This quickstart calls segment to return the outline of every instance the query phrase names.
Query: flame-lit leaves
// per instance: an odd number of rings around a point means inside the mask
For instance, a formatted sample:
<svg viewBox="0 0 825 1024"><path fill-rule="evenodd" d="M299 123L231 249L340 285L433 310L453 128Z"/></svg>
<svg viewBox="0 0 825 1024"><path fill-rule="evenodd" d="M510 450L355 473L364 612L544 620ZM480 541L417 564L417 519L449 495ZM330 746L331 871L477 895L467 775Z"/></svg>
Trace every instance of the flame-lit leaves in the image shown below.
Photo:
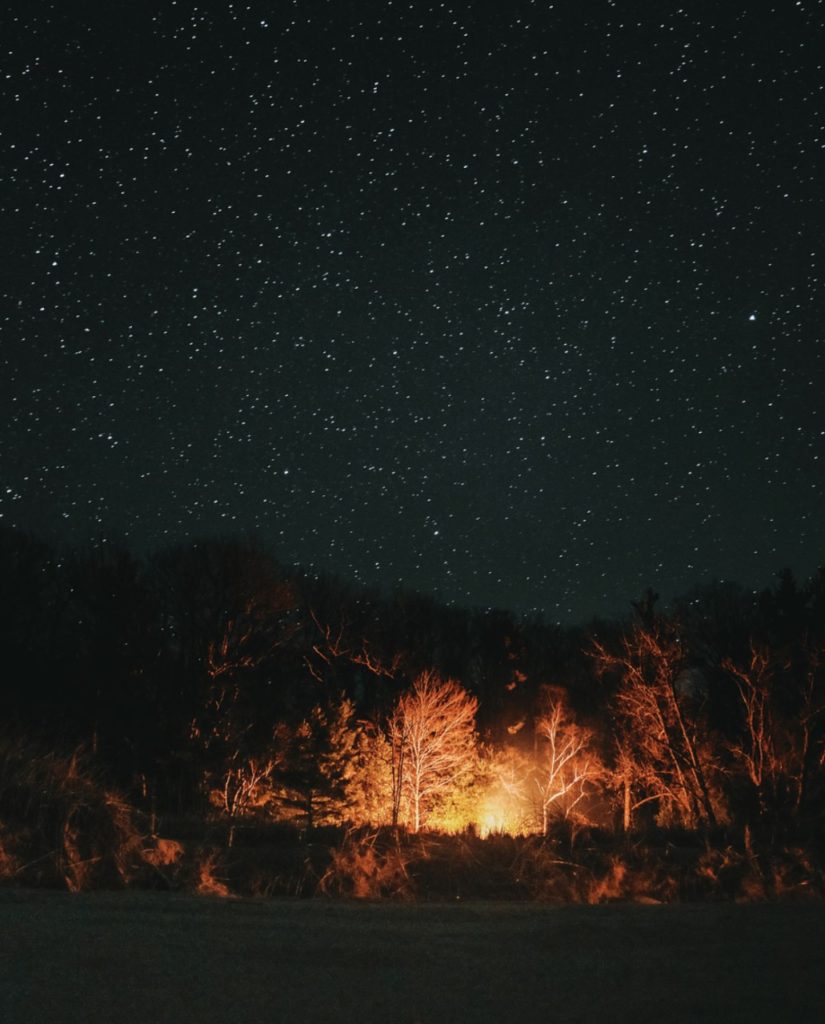
<svg viewBox="0 0 825 1024"><path fill-rule="evenodd" d="M346 798L349 812L353 822L360 824L382 825L391 823L393 816L393 751L385 730L374 722L359 721L356 725L354 752L354 769L348 781Z"/></svg>

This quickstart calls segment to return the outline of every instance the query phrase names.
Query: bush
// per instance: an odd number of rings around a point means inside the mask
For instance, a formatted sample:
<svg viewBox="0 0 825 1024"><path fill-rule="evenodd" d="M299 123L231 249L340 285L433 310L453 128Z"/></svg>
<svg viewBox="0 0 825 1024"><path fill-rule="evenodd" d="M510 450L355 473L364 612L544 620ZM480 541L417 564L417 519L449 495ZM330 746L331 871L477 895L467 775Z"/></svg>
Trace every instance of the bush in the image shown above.
<svg viewBox="0 0 825 1024"><path fill-rule="evenodd" d="M413 886L408 869L410 858L408 851L404 849L398 835L391 830L368 832L362 829L349 832L340 845L330 851L330 864L318 883L318 894L326 895L375 899L379 898L410 899L414 894Z"/></svg>
<svg viewBox="0 0 825 1024"><path fill-rule="evenodd" d="M19 740L0 741L0 822L3 836L0 874L6 882L66 888L73 892L94 887L121 887L127 885L145 868L143 835L137 825L137 814L119 794L106 787L80 751L68 756L42 751Z"/></svg>

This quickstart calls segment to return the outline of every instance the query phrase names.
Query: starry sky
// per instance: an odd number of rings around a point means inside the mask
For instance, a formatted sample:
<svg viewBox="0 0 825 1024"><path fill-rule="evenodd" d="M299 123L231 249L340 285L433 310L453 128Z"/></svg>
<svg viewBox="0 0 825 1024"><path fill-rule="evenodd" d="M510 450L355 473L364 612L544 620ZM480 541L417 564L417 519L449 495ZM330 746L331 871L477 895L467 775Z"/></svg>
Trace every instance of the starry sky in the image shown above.
<svg viewBox="0 0 825 1024"><path fill-rule="evenodd" d="M650 584L667 598L716 577L762 588L787 564L804 577L825 561L825 281L825 4L821 2L511 2L491 5L380 0L282 0L266 3L15 3L0 14L2 283L0 287L0 522L71 542L114 533L142 552L202 535L254 534L282 560L387 588L410 587L462 605L540 612L563 623L621 611Z"/></svg>

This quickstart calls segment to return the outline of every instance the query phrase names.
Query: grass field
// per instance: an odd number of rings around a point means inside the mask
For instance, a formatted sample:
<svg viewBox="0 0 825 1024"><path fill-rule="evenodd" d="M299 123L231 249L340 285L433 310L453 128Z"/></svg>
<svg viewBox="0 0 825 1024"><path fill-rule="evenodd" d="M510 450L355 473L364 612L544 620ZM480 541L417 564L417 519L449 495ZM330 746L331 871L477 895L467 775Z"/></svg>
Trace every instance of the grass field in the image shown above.
<svg viewBox="0 0 825 1024"><path fill-rule="evenodd" d="M77 894L9 890L0 893L0 1020L6 1024L233 1024L335 1022L398 1024L481 1021L604 1024L619 1022L812 1024L825 1016L825 905L753 904L550 906L505 903L445 904L346 903L329 901L253 902L134 892Z"/></svg>

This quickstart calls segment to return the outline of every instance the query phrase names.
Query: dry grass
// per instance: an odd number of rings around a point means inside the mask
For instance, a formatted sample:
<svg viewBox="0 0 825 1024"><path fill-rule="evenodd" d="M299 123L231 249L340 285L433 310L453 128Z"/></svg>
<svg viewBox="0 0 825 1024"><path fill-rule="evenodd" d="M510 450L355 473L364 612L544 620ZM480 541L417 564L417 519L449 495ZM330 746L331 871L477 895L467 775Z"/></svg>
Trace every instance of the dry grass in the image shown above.
<svg viewBox="0 0 825 1024"><path fill-rule="evenodd" d="M198 855L195 866L195 880L194 891L199 895L205 895L227 897L231 895L227 882L221 852L214 850L205 850Z"/></svg>

